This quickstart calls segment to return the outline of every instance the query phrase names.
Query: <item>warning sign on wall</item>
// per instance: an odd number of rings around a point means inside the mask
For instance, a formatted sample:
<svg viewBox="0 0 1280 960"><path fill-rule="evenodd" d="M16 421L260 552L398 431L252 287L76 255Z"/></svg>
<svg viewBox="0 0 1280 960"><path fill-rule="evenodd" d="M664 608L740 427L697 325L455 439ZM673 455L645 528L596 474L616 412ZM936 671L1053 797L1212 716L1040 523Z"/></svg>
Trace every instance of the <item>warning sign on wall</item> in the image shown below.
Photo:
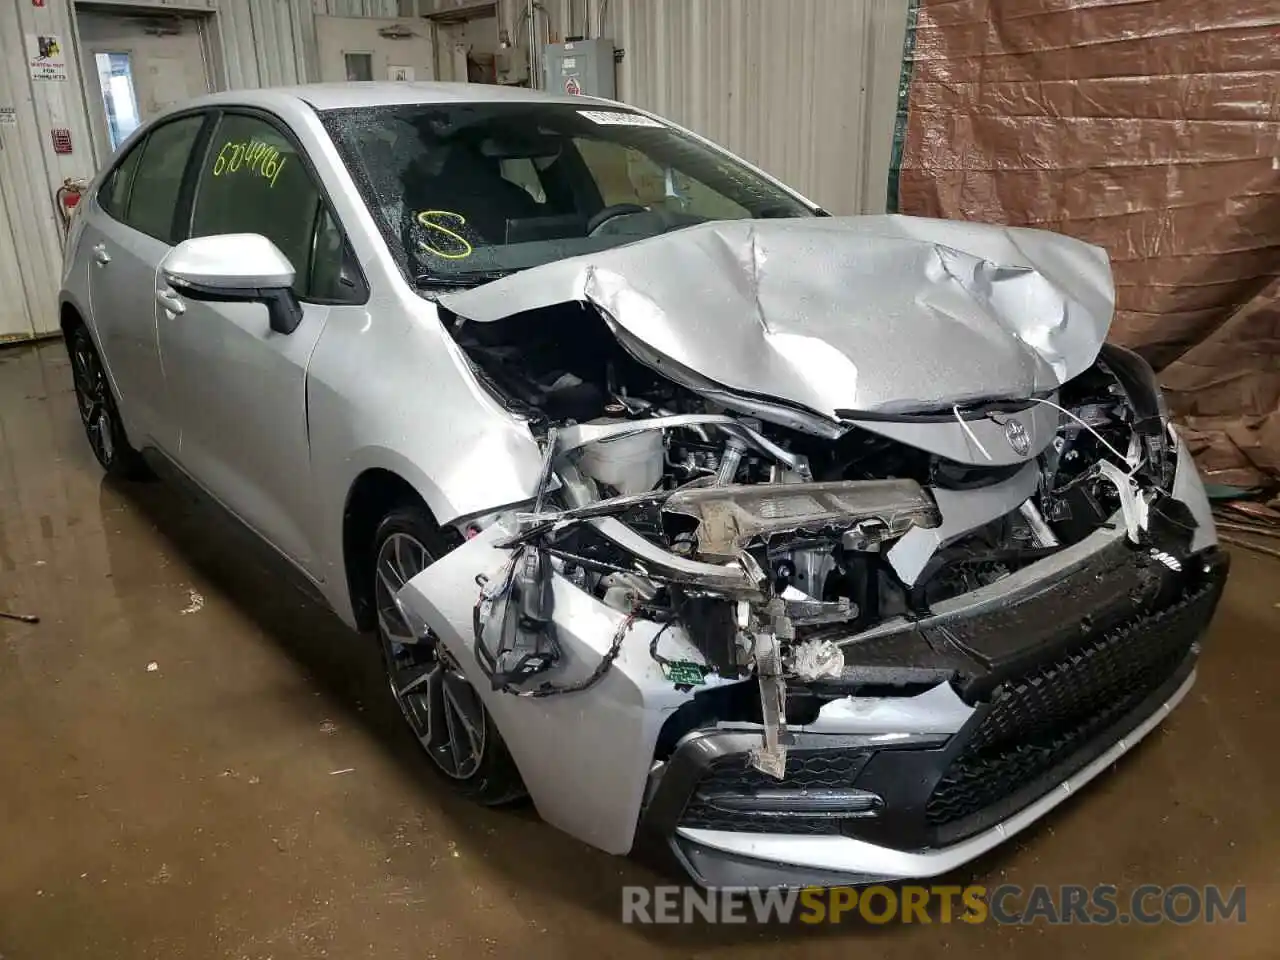
<svg viewBox="0 0 1280 960"><path fill-rule="evenodd" d="M569 95L582 95L582 88L579 79L575 74L565 77L564 84L565 93Z"/></svg>
<svg viewBox="0 0 1280 960"><path fill-rule="evenodd" d="M67 80L66 49L60 36L53 34L42 35L28 34L26 38L27 42L27 52L30 74L32 80L42 80L63 81Z"/></svg>

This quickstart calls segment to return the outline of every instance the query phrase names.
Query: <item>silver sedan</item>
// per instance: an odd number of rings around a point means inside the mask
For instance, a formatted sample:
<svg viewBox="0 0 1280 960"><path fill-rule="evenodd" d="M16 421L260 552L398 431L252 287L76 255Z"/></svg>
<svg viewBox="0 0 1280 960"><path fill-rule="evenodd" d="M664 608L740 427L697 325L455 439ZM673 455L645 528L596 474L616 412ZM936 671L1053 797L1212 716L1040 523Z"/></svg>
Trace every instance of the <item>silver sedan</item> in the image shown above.
<svg viewBox="0 0 1280 960"><path fill-rule="evenodd" d="M392 694L434 767L462 793L490 805L529 795L544 819L600 849L657 855L707 886L830 884L937 875L957 867L1028 825L1115 761L1184 697L1226 574L1203 488L1145 361L1105 342L1115 300L1103 250L1050 232L897 217L835 217L741 159L664 119L618 103L466 84L329 84L215 95L181 106L138 131L94 182L70 230L60 307L85 432L104 470L123 478L176 469L279 553L347 624L380 642Z"/></svg>

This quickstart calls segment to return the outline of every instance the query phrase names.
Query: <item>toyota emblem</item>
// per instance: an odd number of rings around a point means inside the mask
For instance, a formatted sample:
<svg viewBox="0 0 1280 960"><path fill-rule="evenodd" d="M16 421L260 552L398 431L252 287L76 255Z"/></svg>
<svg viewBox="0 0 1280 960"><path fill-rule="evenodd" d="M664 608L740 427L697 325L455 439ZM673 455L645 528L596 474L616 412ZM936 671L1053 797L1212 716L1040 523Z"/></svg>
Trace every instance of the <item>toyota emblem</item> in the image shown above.
<svg viewBox="0 0 1280 960"><path fill-rule="evenodd" d="M1030 438L1026 430L1018 420L1010 420L1005 427L1006 438L1013 451L1019 456L1025 456L1029 453L1031 446Z"/></svg>

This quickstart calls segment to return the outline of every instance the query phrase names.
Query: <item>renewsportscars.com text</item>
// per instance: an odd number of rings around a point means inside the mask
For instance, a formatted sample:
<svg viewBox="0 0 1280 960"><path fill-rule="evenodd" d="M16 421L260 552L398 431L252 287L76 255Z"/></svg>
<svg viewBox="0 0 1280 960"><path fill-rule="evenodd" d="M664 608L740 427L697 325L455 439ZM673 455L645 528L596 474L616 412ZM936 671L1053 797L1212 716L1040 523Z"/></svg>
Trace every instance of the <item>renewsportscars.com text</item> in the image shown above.
<svg viewBox="0 0 1280 960"><path fill-rule="evenodd" d="M1142 884L1122 892L1116 885L1023 886L1007 884L989 888L981 885L919 885L753 890L710 890L685 886L623 887L622 894L623 923L662 924L709 923L837 923L855 920L875 924L900 923L949 923L1019 925L1071 925L1239 923L1246 922L1246 887Z"/></svg>

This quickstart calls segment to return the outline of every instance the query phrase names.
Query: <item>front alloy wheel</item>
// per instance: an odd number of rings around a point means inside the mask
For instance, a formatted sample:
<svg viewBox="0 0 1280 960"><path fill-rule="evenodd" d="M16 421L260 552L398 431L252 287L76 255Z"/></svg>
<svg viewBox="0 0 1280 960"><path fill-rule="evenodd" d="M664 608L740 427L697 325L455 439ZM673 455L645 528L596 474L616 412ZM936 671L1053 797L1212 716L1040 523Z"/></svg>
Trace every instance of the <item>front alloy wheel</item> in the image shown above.
<svg viewBox="0 0 1280 960"><path fill-rule="evenodd" d="M524 793L507 750L474 688L431 633L419 637L395 599L399 590L444 552L440 533L422 509L412 507L395 510L380 523L374 560L374 596L378 631L392 695L411 730L437 769L463 792L487 804L502 803Z"/></svg>

